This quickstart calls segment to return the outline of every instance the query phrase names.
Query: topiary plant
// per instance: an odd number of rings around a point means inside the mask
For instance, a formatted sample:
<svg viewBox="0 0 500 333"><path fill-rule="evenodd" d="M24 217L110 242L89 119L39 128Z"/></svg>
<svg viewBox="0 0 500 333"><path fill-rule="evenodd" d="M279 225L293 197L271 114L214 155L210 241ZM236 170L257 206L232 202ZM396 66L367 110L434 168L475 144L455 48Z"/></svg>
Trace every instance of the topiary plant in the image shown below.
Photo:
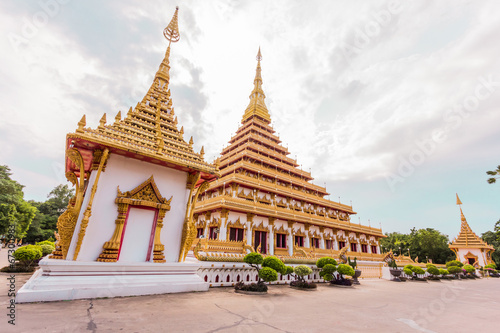
<svg viewBox="0 0 500 333"><path fill-rule="evenodd" d="M259 269L258 265L262 264L263 262L263 256L259 253L255 252L251 252L246 255L243 260L244 260L244 262L248 264L252 267Z"/></svg>
<svg viewBox="0 0 500 333"><path fill-rule="evenodd" d="M444 269L439 269L439 275L444 276L449 274L448 270Z"/></svg>
<svg viewBox="0 0 500 333"><path fill-rule="evenodd" d="M484 266L485 269L489 268L496 269L496 265L495 263L491 263L489 264Z"/></svg>
<svg viewBox="0 0 500 333"><path fill-rule="evenodd" d="M317 260L316 265L318 268L323 268L325 265L330 264L336 266L337 264L336 260L330 257L323 257Z"/></svg>
<svg viewBox="0 0 500 333"><path fill-rule="evenodd" d="M266 282L270 282L275 281L278 279L278 275L277 271L269 267L264 267L260 269L258 273L259 277L259 279L261 279Z"/></svg>
<svg viewBox="0 0 500 333"><path fill-rule="evenodd" d="M337 267L335 265L331 264L325 264L319 274L321 278L322 278L326 281L331 281L334 279L334 275L333 274L337 269Z"/></svg>
<svg viewBox="0 0 500 333"><path fill-rule="evenodd" d="M456 279L457 277L458 279L458 273L462 272L462 269L461 268L457 266L452 265L447 268L447 269L450 274L454 274Z"/></svg>
<svg viewBox="0 0 500 333"><path fill-rule="evenodd" d="M294 268L291 266L285 266L286 270L284 274L283 272L282 275L289 275L293 273L294 273Z"/></svg>
<svg viewBox="0 0 500 333"><path fill-rule="evenodd" d="M39 245L42 250L42 256L45 256L51 253L55 250L55 247L52 246L48 244L41 244L43 245Z"/></svg>
<svg viewBox="0 0 500 333"><path fill-rule="evenodd" d="M435 277L440 274L440 270L435 266L434 265L430 265L429 267L428 265L427 272L431 275L433 276L431 277Z"/></svg>
<svg viewBox="0 0 500 333"><path fill-rule="evenodd" d="M406 275L411 276L409 277L413 276L413 272L412 270L413 266L409 264L404 266L403 271Z"/></svg>
<svg viewBox="0 0 500 333"><path fill-rule="evenodd" d="M421 267L417 266L412 266L411 271L412 269L412 272L416 275L420 275L425 274L425 272Z"/></svg>
<svg viewBox="0 0 500 333"><path fill-rule="evenodd" d="M471 273L475 272L475 268L471 265L469 264L467 264L463 266L462 269L466 269L465 270L467 274L473 274Z"/></svg>
<svg viewBox="0 0 500 333"><path fill-rule="evenodd" d="M40 246L34 245L27 245L17 249L13 254L14 258L20 262L23 265L27 267L31 267L36 261L42 257L43 253L42 249Z"/></svg>
<svg viewBox="0 0 500 333"><path fill-rule="evenodd" d="M353 268L351 266L344 264L340 264L337 268L337 272L339 273L342 278L344 278L345 275L350 276L354 276L355 272Z"/></svg>
<svg viewBox="0 0 500 333"><path fill-rule="evenodd" d="M355 270L357 267L357 257L354 258L354 261L352 261L351 262L350 257L348 257L348 265L350 266Z"/></svg>
<svg viewBox="0 0 500 333"><path fill-rule="evenodd" d="M313 272L311 268L309 266L303 265L299 265L294 268L294 272L296 275L299 281L304 282L305 282L305 280L304 276L306 276L312 273Z"/></svg>
<svg viewBox="0 0 500 333"><path fill-rule="evenodd" d="M268 267L273 269L277 272L281 274L286 274L286 267L284 263L278 258L274 256L270 256L263 259L262 266L263 267Z"/></svg>
<svg viewBox="0 0 500 333"><path fill-rule="evenodd" d="M450 261L446 263L446 267L448 268L452 266L455 266L461 268L464 264L457 260L454 260Z"/></svg>
<svg viewBox="0 0 500 333"><path fill-rule="evenodd" d="M49 241L50 240L46 240L44 241L38 242L34 245L40 245L38 246L45 245L49 245L55 248L55 242Z"/></svg>

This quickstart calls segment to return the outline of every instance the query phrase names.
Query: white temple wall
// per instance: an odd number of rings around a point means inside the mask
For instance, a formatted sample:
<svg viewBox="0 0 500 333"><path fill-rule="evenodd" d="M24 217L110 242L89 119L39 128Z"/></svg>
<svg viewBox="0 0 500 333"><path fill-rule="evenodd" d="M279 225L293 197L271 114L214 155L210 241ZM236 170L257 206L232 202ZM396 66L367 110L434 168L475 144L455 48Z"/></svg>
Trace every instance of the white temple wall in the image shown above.
<svg viewBox="0 0 500 333"><path fill-rule="evenodd" d="M95 261L103 250L103 244L111 239L115 228L115 221L118 215L117 206L114 201L117 195L117 185L122 192L132 190L144 182L152 175L161 195L168 200L173 196L170 211L166 211L160 238L165 247L165 258L167 262L174 262L178 261L182 229L186 210L187 198L190 191L186 189L187 173L146 162L128 158L111 153L107 163L106 171L101 173L92 208L92 213L77 261ZM81 212L83 213L87 206L87 202L91 192L91 183L89 183ZM72 247L78 238L79 224L82 218L81 213L73 238ZM93 171L91 177L91 181L97 172Z"/></svg>
<svg viewBox="0 0 500 333"><path fill-rule="evenodd" d="M480 266L485 266L487 263L485 261L486 254L482 252L481 251L480 249L463 248L459 249L458 248L459 261L463 263L468 260L465 257L469 252L474 255L478 257L477 259Z"/></svg>

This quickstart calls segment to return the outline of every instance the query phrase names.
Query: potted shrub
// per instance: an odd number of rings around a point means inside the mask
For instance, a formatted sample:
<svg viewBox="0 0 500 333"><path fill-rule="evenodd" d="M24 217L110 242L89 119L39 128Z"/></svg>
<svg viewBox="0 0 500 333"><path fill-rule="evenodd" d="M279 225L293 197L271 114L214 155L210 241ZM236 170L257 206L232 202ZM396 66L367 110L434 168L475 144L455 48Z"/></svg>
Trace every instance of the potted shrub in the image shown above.
<svg viewBox="0 0 500 333"><path fill-rule="evenodd" d="M464 265L462 268L464 271L465 269L465 275L467 278L471 278L474 279L476 277L474 273L475 273L475 269L472 265L468 264Z"/></svg>
<svg viewBox="0 0 500 333"><path fill-rule="evenodd" d="M455 279L460 279L459 273L463 272L462 271L462 269L460 267L456 266L449 266L447 270L448 270L449 273L454 275Z"/></svg>
<svg viewBox="0 0 500 333"><path fill-rule="evenodd" d="M421 267L417 266L412 266L411 270L413 274L412 279L412 281L421 281L426 282L426 280L422 278L418 277L418 275L422 275L426 273L425 272Z"/></svg>
<svg viewBox="0 0 500 333"><path fill-rule="evenodd" d="M36 245L27 245L18 248L13 254L14 258L19 262L16 265L15 270L18 272L30 272L34 271L37 264L39 260L43 255L43 251L41 247Z"/></svg>
<svg viewBox="0 0 500 333"><path fill-rule="evenodd" d="M348 264L354 269L355 273L353 276L353 280L352 282L353 284L357 284L359 285L358 277L361 275L362 272L363 271L355 269L357 268L357 256L356 258L355 256L354 261L351 261L349 257L348 260Z"/></svg>
<svg viewBox="0 0 500 333"><path fill-rule="evenodd" d="M439 270L435 265L431 264L427 264L427 273L431 274L430 275L428 278L428 280L435 281L440 281L439 277L437 276L440 274Z"/></svg>
<svg viewBox="0 0 500 333"><path fill-rule="evenodd" d="M286 273L286 267L282 261L278 258L273 256L264 258L260 253L253 252L248 254L244 258L244 262L248 264L251 267L255 268L258 274L258 279L257 283L245 284L241 281L235 285L235 292L267 293L268 288L265 282L270 282L278 280L278 271L282 274Z"/></svg>
<svg viewBox="0 0 500 333"><path fill-rule="evenodd" d="M439 275L440 275L442 279L448 279L447 275L450 273L445 269L439 269Z"/></svg>
<svg viewBox="0 0 500 333"><path fill-rule="evenodd" d="M402 272L403 271L399 270L397 264L395 260L391 260L389 264L390 269L390 273L393 277L392 281L399 282L401 282L400 276Z"/></svg>
<svg viewBox="0 0 500 333"><path fill-rule="evenodd" d="M293 288L308 290L315 290L315 288L317 288L316 284L312 282L307 282L304 277L312 273L312 269L308 266L304 265L300 265L295 267L293 271L295 275L296 279L296 280L290 283L290 286Z"/></svg>
<svg viewBox="0 0 500 333"><path fill-rule="evenodd" d="M342 286L352 286L352 281L345 278L345 276L351 276L351 277L355 275L355 273L354 269L350 266L346 264L339 264L336 269L337 273L338 273L336 279L332 280L331 284Z"/></svg>
<svg viewBox="0 0 500 333"><path fill-rule="evenodd" d="M494 277L498 277L498 272L496 270L496 264L494 263L492 263L484 266L485 270L485 271L489 276Z"/></svg>
<svg viewBox="0 0 500 333"><path fill-rule="evenodd" d="M322 270L319 273L320 277L324 279L325 281L329 282L333 280L335 278L333 274L337 270L336 266L337 264L336 260L330 257L324 257L320 259L316 262L316 266Z"/></svg>
<svg viewBox="0 0 500 333"><path fill-rule="evenodd" d="M449 273L454 275L456 279L460 279L460 277L459 273L462 273L462 269L461 269L463 265L464 264L457 260L453 260L446 263L446 266ZM456 267L457 268L452 268L452 267Z"/></svg>

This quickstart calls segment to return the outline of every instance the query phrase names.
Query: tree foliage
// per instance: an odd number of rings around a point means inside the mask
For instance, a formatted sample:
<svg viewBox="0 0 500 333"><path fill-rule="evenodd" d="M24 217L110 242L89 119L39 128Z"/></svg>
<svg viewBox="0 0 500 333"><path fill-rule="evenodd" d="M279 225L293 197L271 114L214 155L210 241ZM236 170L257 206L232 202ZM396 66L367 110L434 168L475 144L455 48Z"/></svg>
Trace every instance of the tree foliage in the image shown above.
<svg viewBox="0 0 500 333"><path fill-rule="evenodd" d="M12 174L10 168L5 165L0 166L0 235L9 233L9 226L14 226L14 237L19 239L24 237L37 211L37 209L24 200L24 194L22 190L24 186L20 184L16 181L10 178Z"/></svg>
<svg viewBox="0 0 500 333"><path fill-rule="evenodd" d="M498 165L496 170L492 171L487 171L486 174L493 177L488 178L487 181L490 184L496 183L496 181L499 177L500 179L500 165Z"/></svg>
<svg viewBox="0 0 500 333"><path fill-rule="evenodd" d="M493 231L488 231L482 234L481 238L487 243L492 246L493 246L495 250L492 254L492 259L496 264L496 265L500 266L500 220L498 220L495 224Z"/></svg>
<svg viewBox="0 0 500 333"><path fill-rule="evenodd" d="M57 222L58 218L64 211L67 207L69 201L74 194L74 190L67 185L58 185L47 195L48 199L44 202L29 201L38 210L28 231L26 238L26 242L35 242L52 238L57 228Z"/></svg>
<svg viewBox="0 0 500 333"><path fill-rule="evenodd" d="M414 227L410 232L410 234L404 234L396 232L386 234L386 238L381 239L381 247L384 252L387 252L391 250L396 254L402 253L401 254L406 255L410 254L411 258L414 260L418 257L420 261L432 260L433 263L443 264L448 260L455 258L454 252L450 250L448 246L449 240L447 236L432 228L421 229L417 230Z"/></svg>

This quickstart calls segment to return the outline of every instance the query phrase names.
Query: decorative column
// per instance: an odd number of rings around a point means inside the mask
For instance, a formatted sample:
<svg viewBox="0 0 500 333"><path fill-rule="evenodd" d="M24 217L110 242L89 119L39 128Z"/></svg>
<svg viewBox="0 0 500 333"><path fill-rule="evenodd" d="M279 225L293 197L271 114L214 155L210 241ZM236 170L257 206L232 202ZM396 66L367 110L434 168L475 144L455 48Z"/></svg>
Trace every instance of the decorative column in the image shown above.
<svg viewBox="0 0 500 333"><path fill-rule="evenodd" d="M204 233L205 239L208 239L209 237L209 227L211 216L211 211L207 211L205 214L205 222Z"/></svg>
<svg viewBox="0 0 500 333"><path fill-rule="evenodd" d="M218 239L222 241L226 241L227 239L227 227L229 211L228 209L222 208L221 211L220 215L221 217L221 223L219 229Z"/></svg>
<svg viewBox="0 0 500 333"><path fill-rule="evenodd" d="M270 255L274 255L275 242L274 237L274 223L276 219L277 218L271 217L268 218L269 228L269 233L268 239L269 253Z"/></svg>
<svg viewBox="0 0 500 333"><path fill-rule="evenodd" d="M320 249L324 249L326 248L325 244L324 233L324 227L320 226L319 228L320 234Z"/></svg>
<svg viewBox="0 0 500 333"><path fill-rule="evenodd" d="M309 230L310 226L306 224L304 224L304 229L306 237L305 239L304 246L304 247L309 248L311 248L310 239Z"/></svg>
<svg viewBox="0 0 500 333"><path fill-rule="evenodd" d="M248 245L252 246L253 242L253 237L252 233L253 229L252 227L253 221L253 217L256 215L252 213L247 213L247 224L246 222L247 228L247 245Z"/></svg>
<svg viewBox="0 0 500 333"><path fill-rule="evenodd" d="M288 233L288 238L287 242L288 246L288 252L290 256L293 256L294 238L293 230L293 226L294 222L292 221L287 221L288 229L289 235Z"/></svg>

